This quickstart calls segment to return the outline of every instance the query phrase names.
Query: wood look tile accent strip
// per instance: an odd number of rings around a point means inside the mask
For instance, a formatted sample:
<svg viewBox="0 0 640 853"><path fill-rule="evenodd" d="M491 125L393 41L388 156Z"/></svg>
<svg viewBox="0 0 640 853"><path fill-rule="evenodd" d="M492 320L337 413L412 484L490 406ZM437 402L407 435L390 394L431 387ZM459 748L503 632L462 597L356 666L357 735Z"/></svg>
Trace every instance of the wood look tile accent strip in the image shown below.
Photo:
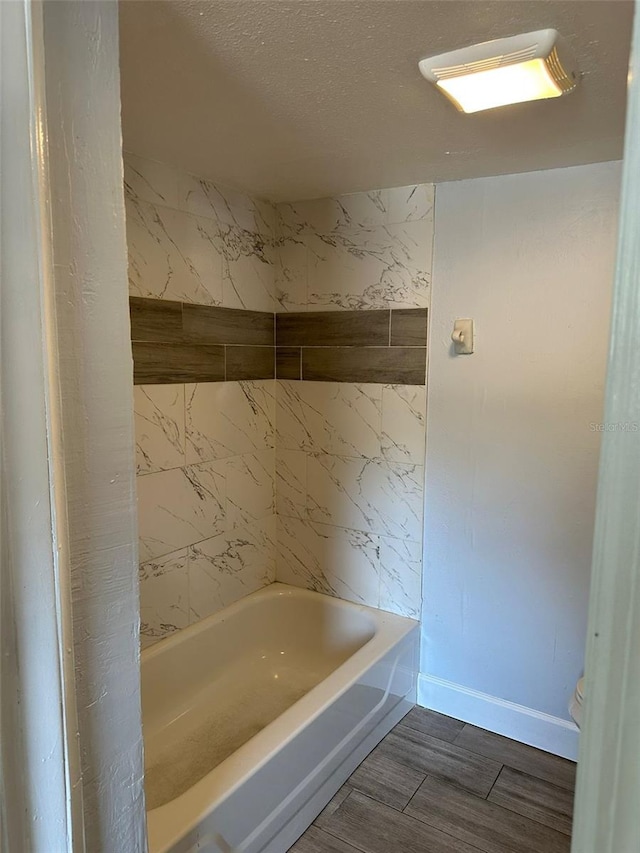
<svg viewBox="0 0 640 853"><path fill-rule="evenodd" d="M364 311L342 311L287 313L278 314L276 318L276 345L281 346L389 346L390 310L366 310Z"/></svg>
<svg viewBox="0 0 640 853"><path fill-rule="evenodd" d="M427 309L304 312L274 315L270 313L138 297L130 297L132 343L163 344L159 348L134 346L135 383L253 380L272 378L295 380L425 385L426 375ZM220 352L215 347L227 348L220 368Z"/></svg>
<svg viewBox="0 0 640 853"><path fill-rule="evenodd" d="M132 341L148 341L181 342L183 338L182 325L182 303L173 301L134 297L130 297L130 307L131 335Z"/></svg>
<svg viewBox="0 0 640 853"><path fill-rule="evenodd" d="M134 374L134 384L165 384L191 382L225 381L225 355L223 346L205 345L178 344L159 342L133 342Z"/></svg>
<svg viewBox="0 0 640 853"><path fill-rule="evenodd" d="M391 331L390 342L392 346L427 346L427 308L423 309L397 309L391 311Z"/></svg>
<svg viewBox="0 0 640 853"><path fill-rule="evenodd" d="M272 379L275 378L275 365L274 348L265 346L226 346L226 381Z"/></svg>
<svg viewBox="0 0 640 853"><path fill-rule="evenodd" d="M426 347L334 347L320 348L304 347L302 351L302 380L346 382L425 385L426 369Z"/></svg>
<svg viewBox="0 0 640 853"><path fill-rule="evenodd" d="M200 343L269 346L274 346L274 315L270 313L190 304L184 303L183 308L183 332L185 340L194 343Z"/></svg>
<svg viewBox="0 0 640 853"><path fill-rule="evenodd" d="M301 380L301 349L298 347L276 347L276 378L280 379L297 380Z"/></svg>
<svg viewBox="0 0 640 853"><path fill-rule="evenodd" d="M274 378L274 349L275 319L272 313L215 307L148 298L130 297L130 304L135 384L202 382L223 381L227 379L243 379L250 380Z"/></svg>

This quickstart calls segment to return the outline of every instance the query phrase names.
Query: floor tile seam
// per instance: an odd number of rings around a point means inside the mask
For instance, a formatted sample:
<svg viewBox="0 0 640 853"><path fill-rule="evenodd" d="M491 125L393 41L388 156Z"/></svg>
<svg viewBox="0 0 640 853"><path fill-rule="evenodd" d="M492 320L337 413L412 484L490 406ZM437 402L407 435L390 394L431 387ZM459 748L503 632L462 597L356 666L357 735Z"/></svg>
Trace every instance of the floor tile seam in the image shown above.
<svg viewBox="0 0 640 853"><path fill-rule="evenodd" d="M479 753L458 744L454 741L447 741L414 729L410 730L414 732L437 741L447 746L454 746L461 752L469 754L471 756L482 758L486 761L500 766L500 772L503 766L506 766L499 759L493 758L482 753ZM390 734L395 731L397 733L398 727L403 725L401 721L395 728L391 730ZM403 733L398 733L401 738Z"/></svg>
<svg viewBox="0 0 640 853"><path fill-rule="evenodd" d="M480 802L487 802L488 793L486 796L480 794L441 776L430 774L428 773L423 781L403 810L404 813L413 800L417 795L419 790L427 779L432 779L437 782L445 784L476 798ZM492 805L497 805L499 804L492 803Z"/></svg>
<svg viewBox="0 0 640 853"><path fill-rule="evenodd" d="M417 823L417 824L427 826L441 834L447 836L456 842L464 844L470 849L479 851L479 853L485 853L487 852L454 835L417 818L408 814L404 811L398 812L408 819ZM334 832L328 832L325 827L319 827L335 838L347 844L356 847L351 842L338 835ZM379 805L384 805L374 798L360 792L357 792L367 799ZM355 848L365 853L370 853L370 851L361 847ZM351 795L352 791L346 799L342 803L347 801Z"/></svg>
<svg viewBox="0 0 640 853"><path fill-rule="evenodd" d="M458 743L458 740L465 730L463 729L451 743L459 748L475 755L501 764L502 766L519 773L523 773L541 781L546 782L562 790L574 792L576 787L567 787L556 782L552 782L548 779L530 770L525 770L513 766L506 762L486 754L473 749L468 746L463 746ZM545 753L547 754L560 758L560 756L554 756L553 753ZM530 748L535 749L535 747Z"/></svg>
<svg viewBox="0 0 640 853"><path fill-rule="evenodd" d="M528 819L542 826L560 833L570 838L573 836L571 831L567 832L564 830L553 827L541 820L528 814L524 814L514 808L509 807L508 805L504 805L493 800L489 800L490 792L487 798L487 802L490 802L493 806L498 806L512 813ZM573 816L570 817L573 821Z"/></svg>
<svg viewBox="0 0 640 853"><path fill-rule="evenodd" d="M408 722L405 722L406 718L403 718L399 723L407 728L408 728L421 734L425 734L438 740L440 740L444 743L453 744L459 733L455 735L453 740L448 740L437 735L426 732L412 725Z"/></svg>
<svg viewBox="0 0 640 853"><path fill-rule="evenodd" d="M437 781L444 782L474 797L480 802L490 803L493 807L498 808L503 811L525 819L544 827L549 830L565 836L571 840L571 834L550 826L528 815L524 815L514 810L495 802L487 800L479 795L452 783L434 776L426 776ZM418 792L416 792L402 812L408 817L411 817L446 834L450 834L426 820L409 813L406 811ZM468 844L464 839L452 836L458 840Z"/></svg>
<svg viewBox="0 0 640 853"><path fill-rule="evenodd" d="M349 779L346 784L350 784L352 791L356 791L359 793L380 804L391 808L399 813L403 813L405 809L416 794L419 789L427 778L429 774L423 774L422 771L413 771L423 776L421 780L405 806L400 808L382 800L371 794L364 791L355 784L349 783ZM342 801L345 802L349 795Z"/></svg>

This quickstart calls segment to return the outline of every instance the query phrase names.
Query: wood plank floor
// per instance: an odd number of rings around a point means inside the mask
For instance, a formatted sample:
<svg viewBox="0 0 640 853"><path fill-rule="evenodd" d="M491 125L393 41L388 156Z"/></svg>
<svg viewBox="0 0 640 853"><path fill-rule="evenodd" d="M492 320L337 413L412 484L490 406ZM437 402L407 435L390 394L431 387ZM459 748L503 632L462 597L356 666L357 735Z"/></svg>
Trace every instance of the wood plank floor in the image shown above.
<svg viewBox="0 0 640 853"><path fill-rule="evenodd" d="M289 853L479 853L569 853L576 764L439 714L415 707L387 736L362 763L312 825L291 849Z"/></svg>

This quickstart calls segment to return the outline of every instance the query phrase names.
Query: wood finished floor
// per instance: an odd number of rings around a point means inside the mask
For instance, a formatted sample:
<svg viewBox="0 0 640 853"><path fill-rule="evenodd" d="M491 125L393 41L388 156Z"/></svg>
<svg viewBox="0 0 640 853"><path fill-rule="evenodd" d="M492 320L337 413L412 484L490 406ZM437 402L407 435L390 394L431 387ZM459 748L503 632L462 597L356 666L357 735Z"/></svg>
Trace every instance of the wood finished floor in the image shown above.
<svg viewBox="0 0 640 853"><path fill-rule="evenodd" d="M415 707L387 736L362 763L301 838L290 848L290 853L486 853L569 853L575 774L574 763L442 715Z"/></svg>

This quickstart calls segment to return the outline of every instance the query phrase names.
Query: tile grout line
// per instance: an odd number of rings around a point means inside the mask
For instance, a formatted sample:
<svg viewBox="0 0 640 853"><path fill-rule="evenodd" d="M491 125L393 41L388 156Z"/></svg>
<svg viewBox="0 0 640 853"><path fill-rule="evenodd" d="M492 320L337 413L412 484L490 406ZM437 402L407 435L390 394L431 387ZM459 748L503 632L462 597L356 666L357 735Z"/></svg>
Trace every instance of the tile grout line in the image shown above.
<svg viewBox="0 0 640 853"><path fill-rule="evenodd" d="M451 742L460 748L479 756L500 763L505 767L551 785L565 791L569 791L575 794L575 786L568 788L546 779L529 770L521 770L491 756L467 746L459 746L458 741L464 731L464 727L456 736L455 740ZM535 750L560 761L566 761L570 764L577 765L569 759L565 759L552 753L548 753L531 746L517 741L512 741L518 746L523 746L529 749ZM502 737L509 741L513 740L502 735L482 729L485 731L498 737ZM472 726L473 725L465 722L465 727Z"/></svg>
<svg viewBox="0 0 640 853"><path fill-rule="evenodd" d="M463 839L427 822L408 814L403 811L396 813L400 814L408 820L422 826L427 826L438 833L454 840L458 843L466 845L469 849L479 851L479 853L485 853L487 852L471 844ZM374 803L385 806L388 808L393 808L386 804L362 792L358 792L362 796ZM337 835L333 836L348 844L352 843ZM364 853L371 853L371 850L365 850ZM350 793L344 802L348 800L352 793ZM336 811L337 811L343 806L341 804Z"/></svg>
<svg viewBox="0 0 640 853"><path fill-rule="evenodd" d="M488 802L488 799L492 792L505 766L506 765L502 764L492 784L490 789L486 795L483 799ZM492 803L493 806L498 804Z"/></svg>

